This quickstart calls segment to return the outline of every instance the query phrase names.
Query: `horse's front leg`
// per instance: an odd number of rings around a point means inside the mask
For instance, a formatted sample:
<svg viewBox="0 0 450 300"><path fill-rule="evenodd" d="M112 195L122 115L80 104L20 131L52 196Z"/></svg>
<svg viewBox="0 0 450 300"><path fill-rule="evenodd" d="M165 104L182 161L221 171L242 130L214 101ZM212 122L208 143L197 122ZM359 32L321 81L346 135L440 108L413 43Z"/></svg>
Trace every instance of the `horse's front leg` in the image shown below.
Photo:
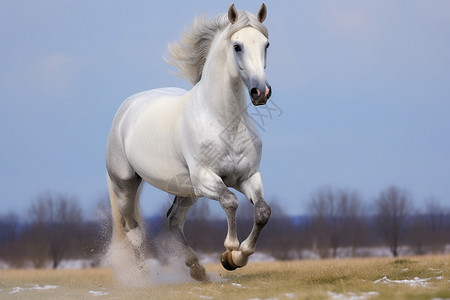
<svg viewBox="0 0 450 300"><path fill-rule="evenodd" d="M240 245L239 249L229 252L224 253L222 256L222 263L224 267L230 266L230 271L238 267L242 267L247 264L249 256L255 252L257 242L263 228L270 218L271 210L264 198L264 192L260 173L256 173L241 185L240 189L254 205L254 223L250 234Z"/></svg>
<svg viewBox="0 0 450 300"><path fill-rule="evenodd" d="M195 173L196 175L191 177L192 182L199 197L206 197L218 201L226 214L228 230L224 243L224 245L228 252L239 250L239 241L237 237L236 215L236 211L238 207L238 201L236 195L229 190L218 175L208 170L202 169ZM233 266L228 267L224 265L225 268L232 270Z"/></svg>

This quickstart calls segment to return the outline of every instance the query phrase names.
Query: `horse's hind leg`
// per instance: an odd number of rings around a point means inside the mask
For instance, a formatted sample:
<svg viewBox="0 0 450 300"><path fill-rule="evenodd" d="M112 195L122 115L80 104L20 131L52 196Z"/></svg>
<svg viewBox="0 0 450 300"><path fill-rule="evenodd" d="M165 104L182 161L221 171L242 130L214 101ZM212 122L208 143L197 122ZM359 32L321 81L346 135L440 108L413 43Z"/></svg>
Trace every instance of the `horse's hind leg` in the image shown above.
<svg viewBox="0 0 450 300"><path fill-rule="evenodd" d="M172 205L168 211L167 215L169 223L169 230L173 238L175 243L179 246L185 256L185 260L186 266L190 268L190 274L193 279L200 281L206 280L206 273L204 267L200 265L198 257L192 249L188 244L186 240L184 235L183 228L185 221L185 217L187 212L192 205L196 202L196 198L185 198L176 196Z"/></svg>
<svg viewBox="0 0 450 300"><path fill-rule="evenodd" d="M138 258L142 258L142 247L144 239L144 232L141 218L138 207L138 198L142 179L136 174L128 179L109 178L109 189L114 225L114 237L120 240L127 238L133 247Z"/></svg>

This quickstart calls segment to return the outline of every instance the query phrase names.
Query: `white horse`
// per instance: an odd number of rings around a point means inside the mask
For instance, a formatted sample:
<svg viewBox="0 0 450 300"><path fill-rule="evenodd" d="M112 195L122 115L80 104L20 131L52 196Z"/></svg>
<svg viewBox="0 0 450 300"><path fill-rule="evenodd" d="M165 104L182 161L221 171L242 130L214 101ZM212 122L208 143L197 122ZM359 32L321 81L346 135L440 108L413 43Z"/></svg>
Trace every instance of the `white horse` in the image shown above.
<svg viewBox="0 0 450 300"><path fill-rule="evenodd" d="M155 89L133 95L122 104L115 116L107 143L106 162L113 219L113 241L131 245L138 257L144 238L144 230L138 207L138 198L142 180L162 190L175 195L173 203L167 214L170 231L174 240L184 249L185 261L193 278L200 281L206 279L205 269L199 264L198 257L188 245L184 237L183 228L186 213L199 197L207 197L218 201L226 214L228 230L224 243L226 250L221 257L222 265L229 270L245 266L250 255L254 253L258 238L270 215L270 209L264 198L263 186L259 167L261 156L262 144L252 120L247 111L245 86L248 91L253 105L264 105L271 95L271 88L265 77L266 53L269 45L267 28L262 24L268 13L263 3L256 16L244 11L237 11L233 3L226 14L211 19L197 18L191 28L180 41L169 46L170 62L195 85L188 91L176 88ZM236 212L238 201L236 195L227 188L232 187L244 194L255 207L254 224L250 234L241 244L238 240L236 230Z"/></svg>

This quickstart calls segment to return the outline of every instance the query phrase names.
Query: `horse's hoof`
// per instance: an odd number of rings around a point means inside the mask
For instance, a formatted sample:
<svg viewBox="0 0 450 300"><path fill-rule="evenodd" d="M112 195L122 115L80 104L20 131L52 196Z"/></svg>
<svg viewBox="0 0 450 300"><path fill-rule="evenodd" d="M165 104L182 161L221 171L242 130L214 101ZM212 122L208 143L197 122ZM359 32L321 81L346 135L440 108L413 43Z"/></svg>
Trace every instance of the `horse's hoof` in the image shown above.
<svg viewBox="0 0 450 300"><path fill-rule="evenodd" d="M226 270L231 271L235 270L238 267L233 263L232 256L232 252L230 251L225 251L221 256L221 261L222 265Z"/></svg>
<svg viewBox="0 0 450 300"><path fill-rule="evenodd" d="M206 275L205 268L199 264L195 264L190 267L190 275L193 279L201 282L206 280Z"/></svg>

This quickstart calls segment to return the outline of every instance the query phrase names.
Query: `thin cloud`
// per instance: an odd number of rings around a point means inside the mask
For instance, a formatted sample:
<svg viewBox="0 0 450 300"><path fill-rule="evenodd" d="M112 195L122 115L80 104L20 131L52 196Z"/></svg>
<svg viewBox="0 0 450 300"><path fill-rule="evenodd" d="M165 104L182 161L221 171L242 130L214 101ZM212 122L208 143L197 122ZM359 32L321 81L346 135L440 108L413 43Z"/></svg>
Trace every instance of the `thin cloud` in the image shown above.
<svg viewBox="0 0 450 300"><path fill-rule="evenodd" d="M36 62L28 76L28 81L36 81L39 90L45 94L57 94L69 91L73 86L77 71L77 68L75 63L71 57L65 54L58 53L47 56Z"/></svg>

